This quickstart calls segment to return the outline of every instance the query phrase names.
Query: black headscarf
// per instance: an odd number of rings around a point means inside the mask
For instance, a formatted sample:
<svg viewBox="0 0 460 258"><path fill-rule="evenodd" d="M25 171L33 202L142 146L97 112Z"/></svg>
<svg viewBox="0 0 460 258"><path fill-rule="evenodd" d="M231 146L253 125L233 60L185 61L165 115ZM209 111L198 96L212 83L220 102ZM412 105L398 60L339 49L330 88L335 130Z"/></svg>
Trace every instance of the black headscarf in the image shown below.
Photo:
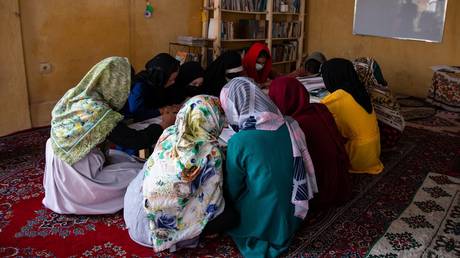
<svg viewBox="0 0 460 258"><path fill-rule="evenodd" d="M327 89L331 93L339 89L343 90L350 94L358 104L362 106L368 113L372 113L372 109L373 110L370 98L365 88L362 84L356 72L352 63L348 60L340 58L334 58L324 63L321 68L321 72L324 83Z"/></svg>
<svg viewBox="0 0 460 258"><path fill-rule="evenodd" d="M147 107L152 108L159 108L164 106L167 104L166 91L164 87L168 80L171 74L178 71L180 62L170 55L165 53L160 53L146 63L144 70L135 75L133 82L133 85L142 82L145 86L145 93L146 93L144 101Z"/></svg>
<svg viewBox="0 0 460 258"><path fill-rule="evenodd" d="M219 97L221 90L227 82L226 77L230 79L240 76L240 73L227 73L226 75L226 70L242 66L241 56L238 52L234 51L227 51L222 54L208 66L205 72L204 81L204 88L207 94Z"/></svg>
<svg viewBox="0 0 460 258"><path fill-rule="evenodd" d="M179 72L174 84L166 89L167 93L167 98L168 104L177 104L181 103L188 97L192 97L204 93L203 86L198 87L188 85L197 78L204 77L204 71L199 62L186 62L180 67Z"/></svg>

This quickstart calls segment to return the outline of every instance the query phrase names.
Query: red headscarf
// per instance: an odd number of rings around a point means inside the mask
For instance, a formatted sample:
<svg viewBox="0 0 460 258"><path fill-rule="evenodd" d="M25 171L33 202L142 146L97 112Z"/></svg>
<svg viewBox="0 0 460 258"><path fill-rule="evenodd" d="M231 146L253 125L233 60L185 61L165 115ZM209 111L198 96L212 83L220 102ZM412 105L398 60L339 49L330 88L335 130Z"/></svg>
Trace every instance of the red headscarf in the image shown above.
<svg viewBox="0 0 460 258"><path fill-rule="evenodd" d="M272 82L269 89L269 96L278 107L283 115L292 117L297 121L304 132L307 144L315 169L319 194L313 199L313 203L320 206L335 204L346 201L351 196L351 185L348 172L349 166L349 159L344 146L344 141L336 125L333 117L325 105L321 104L309 104L309 93L305 88L297 79L290 77L279 77Z"/></svg>
<svg viewBox="0 0 460 258"><path fill-rule="evenodd" d="M272 68L272 61L268 47L264 43L255 42L250 48L243 58L243 65L244 69L247 74L247 76L253 79L258 83L262 83L266 82L270 72ZM262 51L265 51L269 55L263 69L260 71L256 71L256 63L257 59Z"/></svg>

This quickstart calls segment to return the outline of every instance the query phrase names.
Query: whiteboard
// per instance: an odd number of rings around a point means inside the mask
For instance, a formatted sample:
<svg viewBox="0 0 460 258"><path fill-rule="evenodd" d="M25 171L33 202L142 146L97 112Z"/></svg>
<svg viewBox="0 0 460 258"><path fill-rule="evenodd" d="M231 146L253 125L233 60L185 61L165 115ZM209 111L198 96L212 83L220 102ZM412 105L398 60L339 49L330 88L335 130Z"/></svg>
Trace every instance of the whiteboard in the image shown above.
<svg viewBox="0 0 460 258"><path fill-rule="evenodd" d="M401 39L416 40L431 42L442 42L447 4L447 0L355 0L353 35L367 35L378 36Z"/></svg>

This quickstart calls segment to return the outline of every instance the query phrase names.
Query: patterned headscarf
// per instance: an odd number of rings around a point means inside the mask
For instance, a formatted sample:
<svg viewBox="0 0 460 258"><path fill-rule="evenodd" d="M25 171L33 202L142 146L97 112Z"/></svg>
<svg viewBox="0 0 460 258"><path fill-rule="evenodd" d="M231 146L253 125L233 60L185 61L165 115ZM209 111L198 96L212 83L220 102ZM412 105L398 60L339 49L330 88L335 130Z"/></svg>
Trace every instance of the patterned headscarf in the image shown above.
<svg viewBox="0 0 460 258"><path fill-rule="evenodd" d="M249 79L242 77L238 77L233 79L222 89L220 97L222 106L224 110L229 124L235 131L244 130L261 130L274 131L286 124L289 130L294 160L293 189L291 201L295 206L295 216L299 217L303 219L306 215L308 211L308 201L312 198L314 193L318 192L313 164L306 145L305 136L302 130L294 119L287 117L285 120L275 104Z"/></svg>
<svg viewBox="0 0 460 258"><path fill-rule="evenodd" d="M130 88L130 77L131 69L127 58L121 57L111 57L103 60L94 66L75 87L67 91L65 95L61 98L52 111L51 132L52 147L55 154L61 159L71 165L78 161L88 154L90 150L105 140L107 136L120 120L124 119L122 115L116 111L121 109L127 100Z"/></svg>
<svg viewBox="0 0 460 258"><path fill-rule="evenodd" d="M378 120L402 132L405 126L405 122L400 110L399 104L391 92L389 88L378 63L373 58L367 57L361 57L353 61L354 67L362 83L365 87L370 96L371 101L374 107L376 114Z"/></svg>
<svg viewBox="0 0 460 258"><path fill-rule="evenodd" d="M358 75L361 81L368 91L375 87L387 88L387 83L383 76L381 69L379 65L373 58L367 57L363 57L354 59L353 64Z"/></svg>
<svg viewBox="0 0 460 258"><path fill-rule="evenodd" d="M224 117L218 98L206 95L198 95L187 101L177 115L175 124L165 130L158 141L154 151L144 166L144 172L145 176L143 185L144 205L150 221L151 235L154 249L156 252L164 250L181 241L194 238L200 234L207 223L222 212L225 204L223 197L222 186L223 182L222 161L223 157L218 146L218 137L223 129Z"/></svg>

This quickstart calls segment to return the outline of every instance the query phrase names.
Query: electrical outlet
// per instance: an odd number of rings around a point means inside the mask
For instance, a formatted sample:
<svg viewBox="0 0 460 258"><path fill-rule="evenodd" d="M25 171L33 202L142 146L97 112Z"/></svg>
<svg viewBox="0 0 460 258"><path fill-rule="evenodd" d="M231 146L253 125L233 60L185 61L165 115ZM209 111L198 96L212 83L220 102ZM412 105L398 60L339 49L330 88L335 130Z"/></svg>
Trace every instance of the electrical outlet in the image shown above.
<svg viewBox="0 0 460 258"><path fill-rule="evenodd" d="M52 69L52 65L49 63L40 63L39 68L40 73L42 74L46 74L51 73Z"/></svg>

